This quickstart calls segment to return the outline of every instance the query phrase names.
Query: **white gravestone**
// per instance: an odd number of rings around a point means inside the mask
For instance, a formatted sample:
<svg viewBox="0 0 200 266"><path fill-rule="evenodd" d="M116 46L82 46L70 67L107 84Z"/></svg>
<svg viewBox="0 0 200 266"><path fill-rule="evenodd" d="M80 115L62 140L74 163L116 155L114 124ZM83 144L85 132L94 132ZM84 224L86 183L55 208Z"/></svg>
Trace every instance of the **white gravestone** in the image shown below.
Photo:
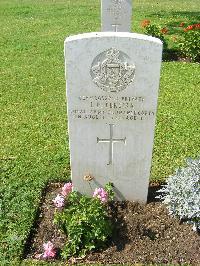
<svg viewBox="0 0 200 266"><path fill-rule="evenodd" d="M132 6L132 0L102 0L101 5L101 15L102 31L121 32L130 32L131 30L131 26Z"/></svg>
<svg viewBox="0 0 200 266"><path fill-rule="evenodd" d="M117 33L105 32L103 33L90 33L69 37L65 40L65 56L67 87L68 111L68 122L70 146L72 181L78 191L85 194L91 195L96 187L101 187L111 181L114 185L117 200L130 200L146 202L147 196L151 163L159 83L162 47L161 40L148 36L131 33ZM90 182L86 181L87 178L92 179Z"/></svg>

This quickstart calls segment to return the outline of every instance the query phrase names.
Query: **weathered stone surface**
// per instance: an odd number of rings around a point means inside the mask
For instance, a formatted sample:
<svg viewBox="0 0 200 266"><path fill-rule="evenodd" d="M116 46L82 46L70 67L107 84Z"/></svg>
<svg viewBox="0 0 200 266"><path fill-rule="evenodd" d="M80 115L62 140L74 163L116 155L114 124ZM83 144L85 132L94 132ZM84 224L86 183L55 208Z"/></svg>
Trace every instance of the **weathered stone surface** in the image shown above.
<svg viewBox="0 0 200 266"><path fill-rule="evenodd" d="M101 15L102 31L121 32L130 32L131 30L131 26L132 6L132 0L102 0L101 3Z"/></svg>
<svg viewBox="0 0 200 266"><path fill-rule="evenodd" d="M162 49L162 42L154 37L130 33L118 33L104 32L83 34L67 38L65 42L65 51L68 107L68 119L72 176L72 180L76 189L91 196L95 188L103 186L110 181L114 183L117 200L137 200L141 202L146 202L151 163L157 103ZM89 182L83 178L88 179L94 178Z"/></svg>

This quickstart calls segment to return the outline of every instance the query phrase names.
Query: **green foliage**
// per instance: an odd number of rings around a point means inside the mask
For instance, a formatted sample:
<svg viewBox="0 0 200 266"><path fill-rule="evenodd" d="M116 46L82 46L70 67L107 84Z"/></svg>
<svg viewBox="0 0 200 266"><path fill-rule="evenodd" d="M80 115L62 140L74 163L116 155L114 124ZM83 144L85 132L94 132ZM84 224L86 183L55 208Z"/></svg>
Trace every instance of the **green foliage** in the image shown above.
<svg viewBox="0 0 200 266"><path fill-rule="evenodd" d="M110 182L105 185L105 190L108 194L109 198L109 200L113 200L114 198L114 194L113 187L114 187L113 183Z"/></svg>
<svg viewBox="0 0 200 266"><path fill-rule="evenodd" d="M91 198L80 194L76 192L72 192L69 196L66 206L63 211L56 212L54 221L63 231L67 236L68 240L62 252L62 256L66 258L77 255L81 257L85 255L87 251L104 246L106 241L112 232L112 228L111 223L108 217L107 210L107 206L103 203L97 198ZM111 189L110 185L106 186L109 190ZM112 198L112 192L111 195Z"/></svg>
<svg viewBox="0 0 200 266"><path fill-rule="evenodd" d="M22 261L20 265L21 266L67 266L66 262L62 261L48 261L36 260L26 259ZM13 266L15 266L14 264ZM84 266L83 264L82 266ZM93 266L95 266L94 264Z"/></svg>
<svg viewBox="0 0 200 266"><path fill-rule="evenodd" d="M163 43L163 49L166 50L168 45L163 33L161 31L162 29L158 26L154 24L150 24L146 26L145 29L145 34L150 35L153 37L159 38Z"/></svg>
<svg viewBox="0 0 200 266"><path fill-rule="evenodd" d="M179 43L178 45L182 55L189 58L193 61L200 61L200 30L190 30L185 32L183 37Z"/></svg>

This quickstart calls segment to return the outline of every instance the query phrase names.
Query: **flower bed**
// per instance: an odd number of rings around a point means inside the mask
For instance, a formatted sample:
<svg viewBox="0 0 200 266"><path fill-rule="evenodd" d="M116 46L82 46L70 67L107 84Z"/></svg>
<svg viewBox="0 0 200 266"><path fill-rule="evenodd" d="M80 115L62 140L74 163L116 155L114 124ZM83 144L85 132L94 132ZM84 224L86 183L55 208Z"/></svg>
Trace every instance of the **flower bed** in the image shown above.
<svg viewBox="0 0 200 266"><path fill-rule="evenodd" d="M188 26L185 22L182 22L173 27L161 26L153 24L150 20L146 19L141 22L141 26L143 29L145 34L158 38L163 42L163 56L164 60L169 59L178 60L183 61L200 62L200 23L196 23Z"/></svg>
<svg viewBox="0 0 200 266"><path fill-rule="evenodd" d="M167 208L153 197L149 197L149 203L145 205L137 203L125 202L115 202L111 201L107 206L110 220L115 225L112 236L106 243L104 247L91 251L81 258L77 256L72 256L66 260L70 263L78 262L89 263L132 263L136 262L145 263L190 263L194 264L200 262L200 255L199 251L200 239L197 233L192 230L192 226L185 223L180 223L179 220L169 216ZM61 190L63 184L50 184L47 188L45 197L44 197L39 216L37 231L32 235L32 239L27 244L27 251L26 258L45 260L54 260L61 259L60 252L68 239L58 228L53 222L56 207L52 201ZM51 258L44 258L44 249L43 244L49 241L51 241L56 252L56 256ZM154 192L154 196L158 187L151 187L150 190Z"/></svg>

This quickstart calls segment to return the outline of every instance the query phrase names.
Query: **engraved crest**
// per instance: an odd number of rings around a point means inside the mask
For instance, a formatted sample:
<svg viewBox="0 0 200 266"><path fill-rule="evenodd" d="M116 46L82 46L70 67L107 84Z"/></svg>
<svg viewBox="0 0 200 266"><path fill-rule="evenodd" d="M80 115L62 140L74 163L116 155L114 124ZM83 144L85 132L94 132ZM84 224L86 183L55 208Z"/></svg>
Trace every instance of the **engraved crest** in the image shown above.
<svg viewBox="0 0 200 266"><path fill-rule="evenodd" d="M133 82L135 75L135 67L134 63L130 64L126 61L129 61L129 57L124 53L114 48L112 48L106 51L105 51L97 56L94 60L91 67L91 76L94 83L100 88L107 92L119 92L125 89L129 84Z"/></svg>

